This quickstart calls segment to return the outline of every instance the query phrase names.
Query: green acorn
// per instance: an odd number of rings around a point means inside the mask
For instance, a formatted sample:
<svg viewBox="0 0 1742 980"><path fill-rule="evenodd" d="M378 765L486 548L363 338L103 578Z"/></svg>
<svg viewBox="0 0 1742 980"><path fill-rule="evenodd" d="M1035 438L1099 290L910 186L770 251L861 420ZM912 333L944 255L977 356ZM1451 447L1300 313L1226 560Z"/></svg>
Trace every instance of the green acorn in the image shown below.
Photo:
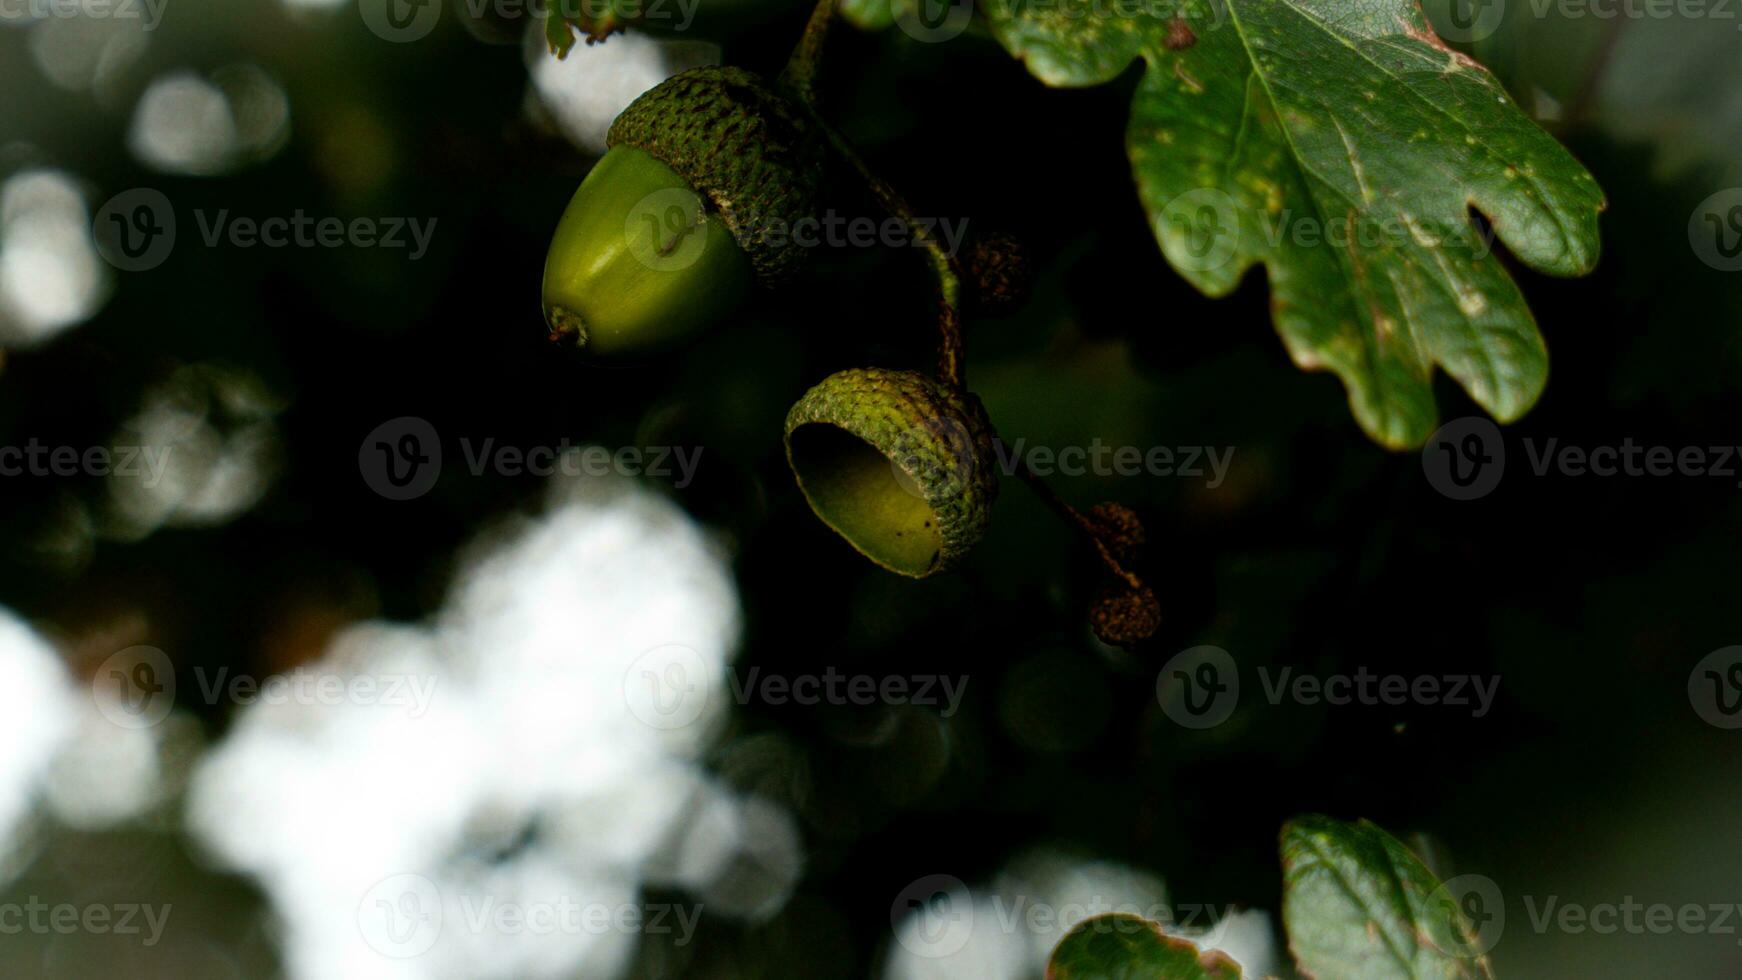
<svg viewBox="0 0 1742 980"><path fill-rule="evenodd" d="M873 369L852 369L832 375L806 393L789 412L785 425L787 458L802 491L816 515L874 563L899 574L919 579L951 568L983 536L998 487L991 425L979 400L916 372Z"/></svg>
<svg viewBox="0 0 1742 980"><path fill-rule="evenodd" d="M752 73L731 67L704 67L680 73L643 94L618 117L607 136L609 150L583 182L564 211L546 258L542 307L553 338L571 338L592 355L647 353L681 343L733 310L753 281L772 286L792 274L806 254L791 234L796 222L814 217L822 146L811 136L804 114Z"/></svg>

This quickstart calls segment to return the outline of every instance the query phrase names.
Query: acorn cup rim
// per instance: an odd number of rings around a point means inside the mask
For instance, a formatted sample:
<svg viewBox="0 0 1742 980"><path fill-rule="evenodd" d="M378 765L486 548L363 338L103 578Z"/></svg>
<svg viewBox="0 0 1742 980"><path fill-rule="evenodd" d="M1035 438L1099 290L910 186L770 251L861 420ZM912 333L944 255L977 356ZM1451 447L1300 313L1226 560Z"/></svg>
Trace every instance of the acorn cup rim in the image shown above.
<svg viewBox="0 0 1742 980"><path fill-rule="evenodd" d="M972 394L951 389L918 372L870 368L838 371L807 391L788 413L784 439L787 461L802 495L815 516L873 564L893 573L918 580L952 569L985 533L997 487L991 447L991 427L982 406ZM893 487L897 471L913 484L899 491L922 503L931 520L926 525L937 537L937 550L929 564L904 563L892 558L892 551L842 525L841 505L828 501L819 504L819 491L806 472L828 460L803 459L806 449L794 437L807 427L825 428L846 437L839 445L858 447L888 469ZM924 467L921 458L946 459L945 452L970 463L953 471L943 462L944 475ZM937 428L948 428L965 436L965 443L940 450ZM930 426L928 420L947 420L948 426Z"/></svg>
<svg viewBox="0 0 1742 980"><path fill-rule="evenodd" d="M883 455L878 448L850 431L826 422L810 421L802 423L789 432L786 442L786 451L789 467L793 473L795 481L814 515L865 558L884 570L910 578L924 578L946 569L941 542L938 553L930 565L918 572L894 564L867 549L818 503L816 497L802 475L794 453L791 436L809 426L832 428L856 439L868 452L878 455L896 467L900 463ZM937 523L941 520L930 498L915 497L924 502L932 514L932 522ZM911 479L914 475L905 467L901 468Z"/></svg>

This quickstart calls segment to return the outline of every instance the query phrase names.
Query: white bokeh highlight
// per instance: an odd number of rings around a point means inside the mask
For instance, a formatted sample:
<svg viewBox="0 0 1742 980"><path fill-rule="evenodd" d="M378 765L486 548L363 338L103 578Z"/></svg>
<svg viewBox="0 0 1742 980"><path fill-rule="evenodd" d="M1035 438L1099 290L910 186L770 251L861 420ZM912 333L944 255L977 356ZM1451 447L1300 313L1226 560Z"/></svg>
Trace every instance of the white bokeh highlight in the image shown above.
<svg viewBox="0 0 1742 980"><path fill-rule="evenodd" d="M313 670L418 675L433 682L435 694L421 714L393 704L251 705L201 764L189 789L190 832L227 865L257 877L280 920L287 973L298 980L615 976L642 939L634 930L500 930L484 913L503 906L634 905L646 884L682 884L709 915L755 917L779 908L800 872L800 850L789 815L722 787L696 764L729 707L723 677L740 630L737 596L725 559L701 530L668 501L626 484L561 480L546 516L505 531L476 548L445 606L430 625L365 624L342 632ZM649 726L630 712L624 677L643 650L675 642L720 668L700 719L678 729ZM358 923L379 905L390 915L401 900L425 920L406 956ZM747 894L728 872L749 862L764 871Z"/></svg>
<svg viewBox="0 0 1742 980"><path fill-rule="evenodd" d="M91 211L72 176L56 170L38 169L19 172L0 186L0 343L28 346L45 341L94 315L110 294L112 282L107 266L102 263L91 236Z"/></svg>
<svg viewBox="0 0 1742 980"><path fill-rule="evenodd" d="M67 673L52 647L30 627L0 607L0 857L9 852L25 817L31 812L57 749L75 728L77 707Z"/></svg>
<svg viewBox="0 0 1742 980"><path fill-rule="evenodd" d="M1051 849L1040 849L1017 856L988 883L967 887L946 906L915 910L894 923L894 941L890 943L882 980L1022 980L1043 975L1053 950L1071 929L1091 916L1120 912L1139 915L1162 923L1163 931L1192 941L1201 951L1219 950L1239 963L1246 977L1271 977L1281 970L1271 918L1265 911L1203 908L1173 902L1162 880L1149 872L1113 862L1087 859Z"/></svg>
<svg viewBox="0 0 1742 980"><path fill-rule="evenodd" d="M285 405L254 373L207 363L180 366L144 393L138 412L120 425L112 444L137 450L125 472L111 472L107 479L109 497L105 515L105 533L122 540L139 540L164 527L209 527L222 524L253 508L273 486L282 449L276 418Z"/></svg>
<svg viewBox="0 0 1742 980"><path fill-rule="evenodd" d="M290 126L290 102L281 85L258 67L244 64L225 67L207 77L189 70L172 71L153 80L135 106L127 137L129 150L142 163L164 173L208 177L229 172L245 164L269 157L285 144Z"/></svg>
<svg viewBox="0 0 1742 980"><path fill-rule="evenodd" d="M548 53L541 29L529 32L526 55L529 76L539 102L561 133L582 150L601 156L606 150L606 135L613 120L637 97L679 71L720 63L721 53L716 45L694 42L661 41L633 32L614 35L602 43L589 45L579 40L561 60Z"/></svg>

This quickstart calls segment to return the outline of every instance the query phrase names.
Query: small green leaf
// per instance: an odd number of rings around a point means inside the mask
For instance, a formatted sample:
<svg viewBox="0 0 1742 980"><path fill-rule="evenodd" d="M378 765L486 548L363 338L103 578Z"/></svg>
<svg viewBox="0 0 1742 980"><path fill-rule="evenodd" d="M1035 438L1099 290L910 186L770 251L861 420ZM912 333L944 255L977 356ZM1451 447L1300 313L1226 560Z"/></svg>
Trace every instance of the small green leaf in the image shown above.
<svg viewBox="0 0 1742 980"><path fill-rule="evenodd" d="M560 60L565 59L575 40L568 21L561 12L560 5L553 4L547 13L545 23L546 39L550 52Z"/></svg>
<svg viewBox="0 0 1742 980"><path fill-rule="evenodd" d="M563 0L550 3L545 20L545 38L550 52L560 60L565 59L576 40L574 32L578 30L590 45L604 41L612 34L625 30L630 24L639 23L646 13L640 0Z"/></svg>
<svg viewBox="0 0 1742 980"><path fill-rule="evenodd" d="M1294 955L1305 974L1327 980L1492 980L1494 975L1467 917L1440 889L1440 883L1405 845L1366 820L1352 825L1321 816L1305 816L1284 827L1281 838L1284 885L1283 917Z"/></svg>
<svg viewBox="0 0 1742 980"><path fill-rule="evenodd" d="M1156 923L1130 914L1110 914L1087 919L1069 932L1052 953L1046 980L1239 980L1242 974L1238 965L1218 951L1200 953L1190 941L1165 935Z"/></svg>
<svg viewBox="0 0 1742 980"><path fill-rule="evenodd" d="M1523 115L1490 72L1437 39L1415 0L1179 0L1160 13L1153 6L1060 4L989 0L985 13L999 41L1049 86L1080 86L1107 83L1140 57L1146 65L1125 137L1139 192L1163 252L1180 273L1209 296L1228 295L1255 264L1268 274L1274 322L1292 358L1302 368L1331 370L1346 384L1352 412L1370 436L1391 448L1422 444L1438 424L1430 386L1435 365L1443 366L1479 404L1505 422L1524 414L1540 394L1548 372L1545 346L1520 290L1493 253L1492 236L1471 219L1472 207L1486 216L1493 233L1526 265L1554 275L1582 274L1598 256L1597 216L1606 203L1593 178L1568 152Z"/></svg>

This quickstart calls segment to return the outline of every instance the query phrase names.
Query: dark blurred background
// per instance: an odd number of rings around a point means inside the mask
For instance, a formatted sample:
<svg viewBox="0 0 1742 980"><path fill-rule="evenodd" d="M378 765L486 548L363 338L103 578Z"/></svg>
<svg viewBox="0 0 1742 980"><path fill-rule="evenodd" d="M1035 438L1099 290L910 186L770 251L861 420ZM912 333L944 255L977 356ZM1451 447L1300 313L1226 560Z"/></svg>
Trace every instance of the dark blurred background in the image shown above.
<svg viewBox="0 0 1742 980"><path fill-rule="evenodd" d="M1424 476L1422 454L1385 452L1358 432L1335 378L1296 370L1271 329L1261 274L1226 301L1207 301L1166 268L1135 199L1121 135L1138 68L1096 90L1047 91L978 28L946 44L922 44L900 31L837 31L824 74L828 111L921 212L1019 236L1038 271L1031 300L1012 316L970 322L968 376L1007 441L1232 449L1227 478L1083 476L1052 481L1077 506L1121 500L1144 516L1164 629L1132 652L1098 644L1085 623L1100 577L1091 557L1019 481L1005 480L991 533L958 574L914 583L873 568L813 517L791 480L780 445L783 413L812 384L844 366L929 364L928 296L917 252L825 248L795 288L756 300L693 348L655 363L600 368L547 343L535 293L554 222L599 150L587 137L634 93L683 65L718 59L774 73L807 14L791 3L708 0L686 31L620 36L549 68L520 17L447 6L427 37L389 42L350 4L170 0L152 29L111 17L7 16L0 38L0 445L176 445L158 483L86 473L0 479L0 599L84 693L116 652L142 645L165 652L185 692L195 668L269 676L320 661L352 623L441 624L454 581L553 507L544 477L466 470L461 444L702 447L693 482L646 476L631 493L687 513L725 561L743 630L726 637L739 674L968 678L959 712L929 705L734 704L689 752L697 779L738 809L730 875L641 876L638 895L703 906L694 941L638 934L607 967L558 954L491 960L488 946L337 967L297 948L317 933L295 903L320 900L236 857L252 828L187 821L190 777L254 708L191 696L123 763L104 753L114 731L86 725L83 748L15 780L18 819L0 822L0 900L175 903L163 944L105 935L0 934L0 973L12 976L1037 976L1031 936L992 929L952 955L898 941L890 907L919 878L949 874L980 896L1095 893L1256 910L1247 968L1284 971L1276 833L1296 813L1368 818L1422 843L1443 875L1485 875L1505 895L1506 931L1492 952L1499 976L1724 978L1742 973L1737 937L1714 929L1606 935L1531 926L1542 903L1740 903L1742 744L1690 701L1689 677L1704 656L1742 640L1741 476L1581 477L1533 473L1526 444L1736 446L1742 278L1701 261L1689 227L1711 195L1742 184L1742 34L1721 20L1537 17L1525 4L1473 48L1608 191L1601 265L1589 278L1557 282L1514 267L1552 352L1551 379L1537 408L1505 431L1505 478L1480 500L1450 500ZM1258 672L1500 676L1494 708L1267 703ZM429 249L207 247L199 217L398 216L436 222ZM1227 649L1241 667L1242 702L1225 724L1195 732L1161 710L1156 675L1174 653L1204 643ZM106 201L138 187L162 192L177 221L174 250L149 270L118 270L92 250L88 230ZM359 470L359 448L383 424L409 415L434 427L446 465L426 494L389 500ZM550 809L497 803L456 818L478 863L507 862L552 834ZM830 201L844 215L876 214L869 200L837 180ZM1481 414L1456 385L1441 381L1443 419ZM435 799L466 762L417 771ZM655 865L683 846L662 838L635 860ZM582 623L572 655L587 658L594 627Z"/></svg>

